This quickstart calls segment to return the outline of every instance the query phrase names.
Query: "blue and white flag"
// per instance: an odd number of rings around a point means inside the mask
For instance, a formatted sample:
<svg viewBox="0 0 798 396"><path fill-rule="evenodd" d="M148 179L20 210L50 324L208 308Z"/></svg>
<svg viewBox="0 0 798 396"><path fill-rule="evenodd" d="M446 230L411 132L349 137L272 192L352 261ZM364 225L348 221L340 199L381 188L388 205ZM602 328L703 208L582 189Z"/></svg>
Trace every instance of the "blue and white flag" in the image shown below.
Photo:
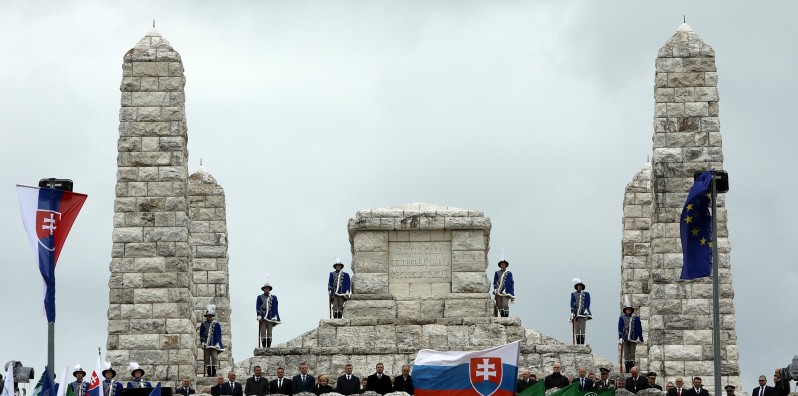
<svg viewBox="0 0 798 396"><path fill-rule="evenodd" d="M49 323L55 323L55 267L68 234L87 196L82 194L47 188L41 188L17 185L17 191L23 223L28 236L30 247L37 261L44 285L44 310Z"/></svg>
<svg viewBox="0 0 798 396"><path fill-rule="evenodd" d="M413 379L416 396L513 396L515 390L520 348L520 340L509 344L480 351L458 351L442 352L425 349L418 352L413 368Z"/></svg>
<svg viewBox="0 0 798 396"><path fill-rule="evenodd" d="M57 392L55 385L53 381L53 376L48 366L45 366L44 374L43 375L40 396L56 396Z"/></svg>

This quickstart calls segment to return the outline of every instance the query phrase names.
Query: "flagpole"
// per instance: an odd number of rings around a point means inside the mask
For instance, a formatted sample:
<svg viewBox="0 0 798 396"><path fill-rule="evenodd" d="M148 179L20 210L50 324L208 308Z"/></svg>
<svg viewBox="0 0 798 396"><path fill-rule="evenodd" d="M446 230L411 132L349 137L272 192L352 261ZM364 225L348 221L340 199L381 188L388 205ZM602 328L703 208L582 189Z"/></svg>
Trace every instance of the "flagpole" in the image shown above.
<svg viewBox="0 0 798 396"><path fill-rule="evenodd" d="M48 322L48 367L54 367L54 322Z"/></svg>
<svg viewBox="0 0 798 396"><path fill-rule="evenodd" d="M718 245L719 233L717 227L717 218L716 213L717 205L716 201L717 197L717 188L716 181L719 176L715 171L712 171L711 186L711 211L712 231L714 235L712 235L712 252L711 256L713 275L713 332L714 366L714 377L715 395L719 395L721 389L721 355L720 340L719 287L719 274Z"/></svg>

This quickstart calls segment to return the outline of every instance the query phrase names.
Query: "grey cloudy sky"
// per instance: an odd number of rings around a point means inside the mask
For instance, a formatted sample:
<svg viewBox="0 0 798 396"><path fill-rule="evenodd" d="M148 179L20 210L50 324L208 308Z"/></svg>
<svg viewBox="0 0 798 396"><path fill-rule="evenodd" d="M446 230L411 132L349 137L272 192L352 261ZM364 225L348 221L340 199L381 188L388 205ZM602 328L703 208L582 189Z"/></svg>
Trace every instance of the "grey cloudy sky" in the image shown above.
<svg viewBox="0 0 798 396"><path fill-rule="evenodd" d="M793 255L798 217L792 204L798 189L791 181L798 138L793 125L798 64L796 2L726 2L556 1L320 2L151 2L4 2L0 4L0 149L0 187L2 278L0 296L7 319L0 333L0 360L20 359L40 372L46 362L46 323L41 314L40 277L21 226L14 184L33 184L42 177L74 178L76 190L90 195L58 263L57 373L66 363L93 367L98 345L104 352L122 57L149 29L152 19L184 59L191 172L201 160L226 190L235 360L250 357L257 338L252 303L267 271L273 274L284 324L275 329L276 342L283 342L315 327L326 314L325 281L335 255L350 261L346 222L358 210L418 201L481 210L492 219L490 272L503 245L517 279L518 302L510 309L529 327L568 342L568 295L573 277L582 277L592 295L595 318L588 326L588 342L601 357L617 360L615 325L618 314L622 201L624 188L651 153L654 65L657 50L675 31L686 13L688 23L716 50L725 166L732 178L727 198L742 380L749 390L757 377L787 363L798 350L794 329L798 322L792 302L798 275Z"/></svg>

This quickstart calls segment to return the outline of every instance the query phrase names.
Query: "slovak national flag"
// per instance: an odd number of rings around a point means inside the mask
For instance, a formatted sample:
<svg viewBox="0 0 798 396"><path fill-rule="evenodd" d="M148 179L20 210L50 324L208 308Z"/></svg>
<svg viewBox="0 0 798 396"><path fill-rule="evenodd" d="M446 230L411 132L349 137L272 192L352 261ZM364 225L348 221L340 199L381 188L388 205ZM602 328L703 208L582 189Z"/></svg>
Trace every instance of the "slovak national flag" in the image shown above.
<svg viewBox="0 0 798 396"><path fill-rule="evenodd" d="M17 190L22 218L32 251L37 260L44 285L44 305L47 322L55 323L55 267L67 236L88 195L47 188L42 188L17 185Z"/></svg>
<svg viewBox="0 0 798 396"><path fill-rule="evenodd" d="M415 395L421 396L513 396L515 392L516 381L520 348L520 340L515 342L497 347L480 351L458 351L442 352L425 349L418 352L413 368L413 380L415 387Z"/></svg>
<svg viewBox="0 0 798 396"><path fill-rule="evenodd" d="M91 374L87 391L87 396L103 396L103 392L102 379L103 381L102 372L103 366L102 361L99 355L94 369Z"/></svg>

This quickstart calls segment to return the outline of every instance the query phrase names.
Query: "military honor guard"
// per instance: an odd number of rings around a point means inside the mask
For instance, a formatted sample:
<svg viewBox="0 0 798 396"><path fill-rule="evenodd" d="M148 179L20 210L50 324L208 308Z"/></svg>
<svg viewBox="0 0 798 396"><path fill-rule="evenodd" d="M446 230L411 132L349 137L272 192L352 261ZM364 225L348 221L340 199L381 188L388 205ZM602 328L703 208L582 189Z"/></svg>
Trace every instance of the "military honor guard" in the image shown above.
<svg viewBox="0 0 798 396"><path fill-rule="evenodd" d="M575 291L571 293L570 305L571 309L570 320L572 324L574 345L581 345L585 344L586 325L587 320L593 319L590 309L590 294L586 292L584 283L578 278L573 279Z"/></svg>
<svg viewBox="0 0 798 396"><path fill-rule="evenodd" d="M600 378L596 381L594 385L594 389L598 390L615 388L615 381L609 379L610 369L602 367L598 370L600 370Z"/></svg>
<svg viewBox="0 0 798 396"><path fill-rule="evenodd" d="M334 271L330 272L328 282L328 293L331 315L331 319L341 319L343 314L344 306L346 302L351 296L351 282L349 274L343 270L344 266L341 261L341 257L337 257L333 265Z"/></svg>
<svg viewBox="0 0 798 396"><path fill-rule="evenodd" d="M256 307L257 313L257 319L259 323L259 339L262 347L270 348L272 341L272 331L273 327L281 323L278 310L278 301L277 296L271 293L272 289L270 276L267 272L265 284L260 289L264 292L257 297Z"/></svg>
<svg viewBox="0 0 798 396"><path fill-rule="evenodd" d="M120 395L123 386L121 382L114 380L117 374L115 370L113 370L110 362L104 362L104 368L101 374L103 375L104 379L102 383L103 387L103 396L116 396Z"/></svg>
<svg viewBox="0 0 798 396"><path fill-rule="evenodd" d="M634 312L635 311L630 302L628 296L624 296L624 307L622 313L619 318L618 325L618 330L620 350L620 357L623 362L624 372L630 372L631 368L635 366L635 351L637 343L644 342L643 338L641 320Z"/></svg>
<svg viewBox="0 0 798 396"><path fill-rule="evenodd" d="M493 292L495 296L495 310L499 317L509 317L509 303L515 301L514 290L514 283L512 273L508 270L509 262L504 259L504 255L502 250L502 256L498 264L500 270L495 272L493 282Z"/></svg>
<svg viewBox="0 0 798 396"><path fill-rule="evenodd" d="M216 306L212 304L208 305L204 315L206 320L200 324L199 333L199 341L203 350L204 357L205 375L208 377L215 377L218 365L218 353L223 352L224 348L222 341L222 331L219 322L215 320L215 312Z"/></svg>
<svg viewBox="0 0 798 396"><path fill-rule="evenodd" d="M135 362L131 362L128 368L131 372L132 380L127 383L127 388L150 388L152 387L151 383L143 378L145 373L143 369L140 368L139 364Z"/></svg>
<svg viewBox="0 0 798 396"><path fill-rule="evenodd" d="M70 384L74 396L86 396L89 384L83 380L86 374L86 373L80 366L80 364L76 364L73 370L73 376L77 379Z"/></svg>

